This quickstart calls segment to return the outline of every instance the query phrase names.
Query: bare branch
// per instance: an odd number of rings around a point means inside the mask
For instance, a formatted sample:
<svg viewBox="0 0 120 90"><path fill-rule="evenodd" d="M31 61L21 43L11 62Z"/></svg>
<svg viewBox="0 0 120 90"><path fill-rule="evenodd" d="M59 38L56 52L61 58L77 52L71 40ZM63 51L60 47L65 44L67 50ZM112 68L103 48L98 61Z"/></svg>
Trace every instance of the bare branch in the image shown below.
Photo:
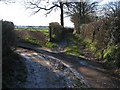
<svg viewBox="0 0 120 90"><path fill-rule="evenodd" d="M53 9L52 9L46 13L45 16L46 16L51 13Z"/></svg>
<svg viewBox="0 0 120 90"><path fill-rule="evenodd" d="M67 9L65 8L70 9L69 7L71 7L70 2L68 3L69 2L63 3L64 2L59 2L59 0L55 0L54 2L50 3L49 0L47 2L44 0L45 1L41 0L31 0L25 3L26 10L27 9L33 9L34 11L33 10L33 15L37 13L41 10L44 10L48 12L45 14L46 16L52 12L53 10L57 10L57 8L59 8L61 13L60 15L61 19L61 25L65 26L63 25L64 23L63 24L64 19L63 15L64 13L64 9Z"/></svg>
<svg viewBox="0 0 120 90"><path fill-rule="evenodd" d="M26 9L38 9L32 13L35 14L39 12L40 10L44 10L49 11L44 15L46 15L52 12L53 10L53 8L58 7L60 8L60 6L56 3L55 2L51 4L53 4L51 7L47 8L46 6L42 7L41 8L39 4L40 4L40 1L38 0L39 2L34 2L36 3L31 2L27 2L27 7L25 4Z"/></svg>
<svg viewBox="0 0 120 90"><path fill-rule="evenodd" d="M45 7L40 7L40 6L39 7L37 3L32 3L32 2L29 2L29 4L30 4L29 7L26 7L30 9L35 9L36 8L42 9L47 11L47 10L50 10L53 9L54 7L60 7L58 4L53 4L54 5L48 8L46 8L46 6ZM34 6L34 7L31 7L31 6ZM30 5L32 5L30 6Z"/></svg>

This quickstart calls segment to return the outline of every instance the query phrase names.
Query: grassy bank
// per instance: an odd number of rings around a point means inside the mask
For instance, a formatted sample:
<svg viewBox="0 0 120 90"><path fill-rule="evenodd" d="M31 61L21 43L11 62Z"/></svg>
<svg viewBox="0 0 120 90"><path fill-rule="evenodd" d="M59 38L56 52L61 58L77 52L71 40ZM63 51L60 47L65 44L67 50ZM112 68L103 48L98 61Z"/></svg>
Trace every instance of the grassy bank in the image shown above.
<svg viewBox="0 0 120 90"><path fill-rule="evenodd" d="M58 47L58 45L54 43L50 42L49 41L49 31L47 30L38 30L40 31L32 30L17 30L16 32L18 36L18 38L22 40L22 41L26 43L30 43L34 45L39 45L37 46L42 47L51 48L49 49L54 48Z"/></svg>

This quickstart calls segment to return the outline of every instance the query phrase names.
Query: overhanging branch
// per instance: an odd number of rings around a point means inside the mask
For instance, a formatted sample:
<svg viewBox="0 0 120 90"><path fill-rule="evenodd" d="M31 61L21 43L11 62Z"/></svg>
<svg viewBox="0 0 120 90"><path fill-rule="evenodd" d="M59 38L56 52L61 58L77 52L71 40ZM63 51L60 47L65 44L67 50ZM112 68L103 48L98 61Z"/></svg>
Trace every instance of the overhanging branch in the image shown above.
<svg viewBox="0 0 120 90"><path fill-rule="evenodd" d="M60 7L59 5L54 3L51 7L47 8L46 6L42 7L40 7L38 3L28 2L27 3L28 6L25 7L28 9L38 9L32 13L35 14L39 12L41 10L49 11L44 15L50 14L48 13L52 12L53 8L57 7L61 8Z"/></svg>

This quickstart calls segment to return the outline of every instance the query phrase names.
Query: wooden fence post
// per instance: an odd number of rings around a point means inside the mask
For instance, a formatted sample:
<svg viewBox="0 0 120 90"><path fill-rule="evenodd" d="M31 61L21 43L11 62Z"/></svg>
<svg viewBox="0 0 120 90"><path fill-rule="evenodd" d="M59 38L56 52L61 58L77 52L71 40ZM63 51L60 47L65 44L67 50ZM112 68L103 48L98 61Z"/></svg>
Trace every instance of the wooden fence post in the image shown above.
<svg viewBox="0 0 120 90"><path fill-rule="evenodd" d="M50 23L49 26L49 42L52 42L52 31Z"/></svg>

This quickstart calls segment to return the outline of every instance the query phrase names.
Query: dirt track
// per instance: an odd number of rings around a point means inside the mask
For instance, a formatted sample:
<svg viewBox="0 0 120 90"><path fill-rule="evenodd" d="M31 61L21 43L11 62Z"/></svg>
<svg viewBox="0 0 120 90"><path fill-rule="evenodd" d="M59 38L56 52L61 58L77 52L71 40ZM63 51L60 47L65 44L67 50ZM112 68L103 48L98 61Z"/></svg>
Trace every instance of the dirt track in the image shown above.
<svg viewBox="0 0 120 90"><path fill-rule="evenodd" d="M77 71L74 70L68 67L70 66L64 63L58 59L54 57L35 52L36 51L21 48L17 48L16 52L20 54L24 59L23 59L25 64L26 64L27 69L28 73L27 74L27 78L24 84L22 82L22 85L18 85L19 87L26 88L66 88L83 87L89 87L87 86L86 86L85 82L81 81L81 77L79 77L80 75L79 76L75 74L78 74Z"/></svg>
<svg viewBox="0 0 120 90"><path fill-rule="evenodd" d="M55 58L56 60L60 60L61 61L74 70L75 70L81 75L77 75L83 80L80 80L84 82L82 83L88 84L85 86L96 88L117 88L119 87L120 89L120 82L118 81L108 74L107 75L107 71L99 64L92 61L85 60L81 58L70 55L66 55L65 53L55 53L49 50L48 50L34 46L30 45L23 44L19 44L20 47L30 49L26 52L29 53L32 49L32 53L39 53L39 55L45 55L46 59L47 57L47 56ZM67 83L62 81L66 80L65 79L64 77L64 80L60 80L58 85L54 85L50 82L49 82L46 84L47 86L39 84L37 87L43 86L44 87L60 87L64 86L66 84L62 85L64 84L62 83ZM33 67L28 69L30 70L29 71L33 68L34 70L34 72L39 72L39 70L34 69L36 66L37 68L36 64L35 67L34 66L30 66ZM37 65L40 62L46 65L47 65L47 61L46 63L42 61L39 60L41 59L37 60ZM44 73L42 74L47 74L52 72L43 72ZM57 79L57 75L54 76L56 77L52 79L54 82L54 79ZM28 84L26 87L32 87L31 85L29 86L29 82ZM35 74L34 78L35 77L36 77L40 74ZM72 87L72 83L69 85L67 85ZM28 65L33 65L34 65L34 63L32 64L32 61L31 64ZM29 55L28 53L29 59L30 57L30 53ZM30 82L35 82L33 81L35 80L31 81ZM41 73L42 71L43 70L40 70ZM23 53L24 55L26 54L24 53ZM44 76L46 75L42 75ZM39 77L41 77L40 75ZM39 82L40 84L40 81ZM44 82L43 83L44 85Z"/></svg>

